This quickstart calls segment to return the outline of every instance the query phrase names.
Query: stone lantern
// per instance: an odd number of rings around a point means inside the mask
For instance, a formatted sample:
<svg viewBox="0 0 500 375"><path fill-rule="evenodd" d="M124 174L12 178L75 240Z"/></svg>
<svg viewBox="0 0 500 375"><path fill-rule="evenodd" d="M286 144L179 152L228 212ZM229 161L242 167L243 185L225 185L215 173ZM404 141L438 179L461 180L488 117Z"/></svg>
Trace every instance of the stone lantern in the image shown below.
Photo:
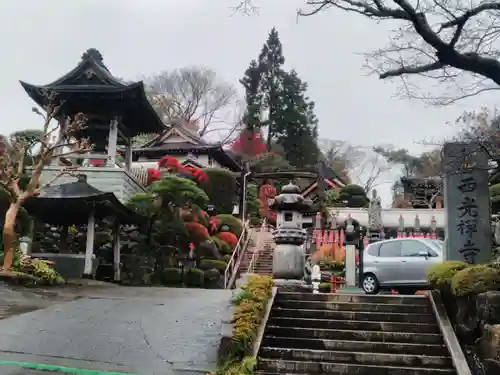
<svg viewBox="0 0 500 375"><path fill-rule="evenodd" d="M312 201L303 197L300 193L300 187L290 183L282 188L281 193L272 200L269 207L277 212L276 230L272 233L276 245L274 250L273 261L273 277L276 279L284 279L301 280L304 275L305 257L304 244L307 237L307 233L303 226L303 214L310 211L313 203Z"/></svg>

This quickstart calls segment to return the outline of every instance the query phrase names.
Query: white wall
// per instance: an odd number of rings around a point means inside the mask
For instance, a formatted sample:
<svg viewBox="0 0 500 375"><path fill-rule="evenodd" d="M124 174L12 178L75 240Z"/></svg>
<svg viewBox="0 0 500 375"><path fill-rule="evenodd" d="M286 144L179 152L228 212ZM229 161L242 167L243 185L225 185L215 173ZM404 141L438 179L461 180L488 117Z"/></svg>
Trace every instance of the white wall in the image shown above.
<svg viewBox="0 0 500 375"><path fill-rule="evenodd" d="M209 163L209 155L190 155L190 158L194 160L201 165L206 168L222 168L220 164L212 158L212 164ZM136 167L141 166L145 168L157 168L157 164L159 160L153 160L141 157L138 162L133 162L131 166ZM189 157L186 155L174 155L181 164Z"/></svg>
<svg viewBox="0 0 500 375"><path fill-rule="evenodd" d="M444 209L398 209L392 208L390 209L382 209L382 222L384 226L391 227L399 227L399 219L402 215L405 227L412 228L417 214L419 215L420 223L421 227L429 227L433 216L435 220L438 228L443 228L446 223L446 214ZM361 226L368 226L368 210L365 208L329 208L330 214L338 216L337 220L341 221L346 220L349 214L360 223Z"/></svg>

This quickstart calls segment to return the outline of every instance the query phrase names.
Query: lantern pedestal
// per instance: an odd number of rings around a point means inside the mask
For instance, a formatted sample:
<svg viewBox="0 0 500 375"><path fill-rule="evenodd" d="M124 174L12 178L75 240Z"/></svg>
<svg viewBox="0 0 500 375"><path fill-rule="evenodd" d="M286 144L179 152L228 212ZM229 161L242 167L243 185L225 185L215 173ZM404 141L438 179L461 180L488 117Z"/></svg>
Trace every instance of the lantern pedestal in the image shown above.
<svg viewBox="0 0 500 375"><path fill-rule="evenodd" d="M273 259L273 278L280 279L302 279L304 276L305 258L305 254L302 246L291 244L277 244L274 250Z"/></svg>

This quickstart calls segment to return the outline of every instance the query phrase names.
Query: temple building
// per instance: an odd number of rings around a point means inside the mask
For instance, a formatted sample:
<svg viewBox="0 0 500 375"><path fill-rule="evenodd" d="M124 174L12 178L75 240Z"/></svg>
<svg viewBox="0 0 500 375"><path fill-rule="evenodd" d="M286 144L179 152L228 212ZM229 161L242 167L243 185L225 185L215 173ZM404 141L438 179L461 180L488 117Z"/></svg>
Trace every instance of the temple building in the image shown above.
<svg viewBox="0 0 500 375"><path fill-rule="evenodd" d="M89 49L83 55L76 67L60 78L46 85L35 85L20 81L22 86L31 98L42 108L47 108L47 104L60 106L56 120L62 123L66 117L82 113L87 119L86 125L77 136L88 139L93 148L90 152L82 154L69 154L63 157L53 158L50 165L45 166L41 175L41 194L32 198L25 204L27 211L42 220L63 226L63 238L67 233L69 224L86 224L87 232L85 248L77 251L85 251L82 273L86 277L94 277L95 259L101 254L94 254L96 221L106 218L113 218L113 268L115 281L120 281L121 257L120 252L119 229L121 225L133 223L147 223L147 219L129 210L125 204L133 194L146 192L147 173L145 168L132 166L132 146L133 138L139 134L160 133L166 128L148 101L142 81L126 84L112 75L104 63L102 55L95 49ZM124 149L124 160L117 160L118 148ZM64 146L60 143L53 145L64 150Z"/></svg>
<svg viewBox="0 0 500 375"><path fill-rule="evenodd" d="M205 141L197 135L196 128L192 128L187 124L179 120L175 120L170 123L165 130L150 141L132 150L133 158L133 166L140 166L146 168L157 168L157 163L163 156L168 155L176 157L182 165L200 168L224 168L234 172L239 172L241 169L240 165L236 162L230 152L226 151L221 144L213 144Z"/></svg>
<svg viewBox="0 0 500 375"><path fill-rule="evenodd" d="M121 202L126 202L131 195L145 191L147 173L145 169L132 166L132 139L139 134L150 133L161 133L166 128L148 101L142 81L128 84L113 76L103 61L102 55L95 49L89 49L83 55L76 67L60 78L46 85L34 85L21 81L21 85L32 99L43 108L48 104L46 92L55 93L57 102L61 103L60 116L57 120L80 113L84 114L88 120L86 126L81 132L81 137L87 137L94 146L93 150L87 154L71 155L53 161L52 165L45 167L41 179L43 184L51 181L69 166L79 165L78 172L87 175L87 182L92 186L104 192L114 193ZM73 182L74 178L63 174L57 179L57 183ZM117 161L117 149L121 147L124 151L124 161Z"/></svg>

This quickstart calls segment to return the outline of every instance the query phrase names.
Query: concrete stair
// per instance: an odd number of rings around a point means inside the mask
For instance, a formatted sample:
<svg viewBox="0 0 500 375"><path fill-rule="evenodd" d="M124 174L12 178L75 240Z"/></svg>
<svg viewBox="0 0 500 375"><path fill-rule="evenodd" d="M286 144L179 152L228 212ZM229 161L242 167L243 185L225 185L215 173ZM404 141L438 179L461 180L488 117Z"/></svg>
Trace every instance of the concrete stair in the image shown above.
<svg viewBox="0 0 500 375"><path fill-rule="evenodd" d="M338 294L318 294L287 292L279 291L275 299L259 350L257 374L264 375L284 374L291 375L325 374L388 375L456 375L450 354L444 342L429 301L426 296L378 296Z"/></svg>
<svg viewBox="0 0 500 375"><path fill-rule="evenodd" d="M254 269L254 273L264 275L272 275L272 268L274 244L271 231L265 232L255 231L252 235L253 244L247 250L243 256L239 268L239 273L246 273L254 252L259 250L259 254ZM258 245L260 249L256 249Z"/></svg>

